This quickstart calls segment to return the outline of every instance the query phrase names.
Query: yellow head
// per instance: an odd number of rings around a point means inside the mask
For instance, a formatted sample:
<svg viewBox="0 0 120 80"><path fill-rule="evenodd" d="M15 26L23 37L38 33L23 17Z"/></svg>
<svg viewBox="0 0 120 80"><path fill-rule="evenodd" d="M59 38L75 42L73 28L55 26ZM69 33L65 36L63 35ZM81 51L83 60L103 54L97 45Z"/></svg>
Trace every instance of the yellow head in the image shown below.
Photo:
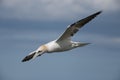
<svg viewBox="0 0 120 80"><path fill-rule="evenodd" d="M44 45L41 46L37 49L38 53L41 52L47 52L48 50L46 46Z"/></svg>

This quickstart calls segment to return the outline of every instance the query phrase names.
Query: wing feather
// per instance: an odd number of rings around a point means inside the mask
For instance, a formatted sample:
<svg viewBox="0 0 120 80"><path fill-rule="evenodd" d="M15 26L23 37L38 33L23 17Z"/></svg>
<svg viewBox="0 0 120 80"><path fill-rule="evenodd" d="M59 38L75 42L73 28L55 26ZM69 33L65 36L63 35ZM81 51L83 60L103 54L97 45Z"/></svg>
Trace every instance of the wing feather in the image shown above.
<svg viewBox="0 0 120 80"><path fill-rule="evenodd" d="M99 12L93 14L87 17L76 22L70 25L69 26L63 34L59 37L57 41L67 40L66 39L68 40L69 38L69 41L71 37L75 35L74 34L78 32L80 28L84 27L83 26L94 18L102 12L103 11L99 11Z"/></svg>

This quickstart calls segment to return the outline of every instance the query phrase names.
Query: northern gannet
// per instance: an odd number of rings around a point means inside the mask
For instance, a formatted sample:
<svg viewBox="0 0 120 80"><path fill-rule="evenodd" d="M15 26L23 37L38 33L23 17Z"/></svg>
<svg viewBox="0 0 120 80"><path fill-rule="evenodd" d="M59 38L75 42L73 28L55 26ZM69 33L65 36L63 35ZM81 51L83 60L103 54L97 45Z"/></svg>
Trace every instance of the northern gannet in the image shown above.
<svg viewBox="0 0 120 80"><path fill-rule="evenodd" d="M93 14L89 16L74 23L68 26L64 33L57 39L43 45L42 45L36 50L32 52L23 59L22 62L28 61L42 55L42 54L47 53L58 52L67 51L75 48L84 46L89 44L90 43L76 42L72 41L71 38L73 35L74 37L74 34L78 32L80 28L84 27L83 26L94 18L102 12L103 11L99 11L99 12Z"/></svg>

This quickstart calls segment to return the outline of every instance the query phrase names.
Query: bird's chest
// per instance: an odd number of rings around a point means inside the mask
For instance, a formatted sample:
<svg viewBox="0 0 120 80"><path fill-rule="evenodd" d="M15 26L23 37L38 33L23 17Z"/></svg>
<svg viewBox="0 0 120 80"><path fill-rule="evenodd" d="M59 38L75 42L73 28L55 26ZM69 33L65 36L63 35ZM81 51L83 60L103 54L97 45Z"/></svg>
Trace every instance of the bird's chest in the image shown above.
<svg viewBox="0 0 120 80"><path fill-rule="evenodd" d="M63 43L49 42L51 43L46 44L46 45L48 48L48 53L55 52L59 52L66 51L71 49L71 44L65 43L67 42Z"/></svg>
<svg viewBox="0 0 120 80"><path fill-rule="evenodd" d="M55 43L57 42L51 41L53 42L50 42L47 44L46 45L48 49L48 53L55 52L57 52L60 48L59 44Z"/></svg>

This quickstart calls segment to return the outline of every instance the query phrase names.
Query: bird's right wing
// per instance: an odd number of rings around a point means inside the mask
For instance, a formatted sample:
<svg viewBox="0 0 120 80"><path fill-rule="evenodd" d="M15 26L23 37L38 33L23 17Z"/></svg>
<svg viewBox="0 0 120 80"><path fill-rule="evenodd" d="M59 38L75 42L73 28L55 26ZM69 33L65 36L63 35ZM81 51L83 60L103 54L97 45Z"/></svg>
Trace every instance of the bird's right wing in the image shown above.
<svg viewBox="0 0 120 80"><path fill-rule="evenodd" d="M70 40L71 37L74 36L75 33L79 31L79 29L83 27L83 26L94 18L102 12L103 11L99 11L99 12L93 14L89 16L74 23L69 26L65 31L57 40L57 42L64 40Z"/></svg>

